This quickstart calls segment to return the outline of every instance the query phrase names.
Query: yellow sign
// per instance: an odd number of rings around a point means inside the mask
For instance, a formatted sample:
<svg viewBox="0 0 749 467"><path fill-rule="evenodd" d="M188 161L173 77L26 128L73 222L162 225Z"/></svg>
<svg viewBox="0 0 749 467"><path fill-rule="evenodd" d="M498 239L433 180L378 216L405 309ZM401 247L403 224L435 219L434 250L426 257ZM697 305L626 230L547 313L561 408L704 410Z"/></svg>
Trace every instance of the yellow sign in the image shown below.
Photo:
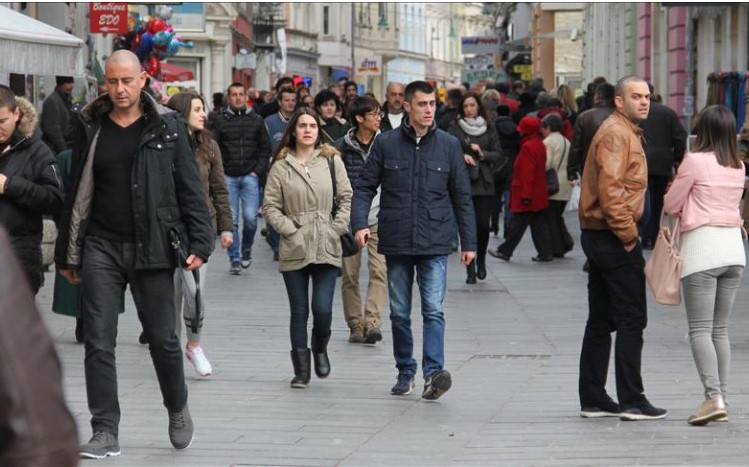
<svg viewBox="0 0 749 467"><path fill-rule="evenodd" d="M513 71L521 75L521 80L528 81L532 79L533 77L532 65L513 65Z"/></svg>
<svg viewBox="0 0 749 467"><path fill-rule="evenodd" d="M181 92L181 88L180 88L176 86L168 86L167 89L167 96L171 97L180 92Z"/></svg>

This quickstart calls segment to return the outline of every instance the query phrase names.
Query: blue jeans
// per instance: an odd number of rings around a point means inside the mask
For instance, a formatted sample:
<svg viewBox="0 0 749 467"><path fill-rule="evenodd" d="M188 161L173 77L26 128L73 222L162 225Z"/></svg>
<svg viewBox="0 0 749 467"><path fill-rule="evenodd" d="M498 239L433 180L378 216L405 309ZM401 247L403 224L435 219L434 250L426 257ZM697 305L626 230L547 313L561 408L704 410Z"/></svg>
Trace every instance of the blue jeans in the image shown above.
<svg viewBox="0 0 749 467"><path fill-rule="evenodd" d="M444 340L445 324L443 306L446 289L447 267L447 256L409 256L387 255L386 259L390 306L391 311L390 318L392 327L394 356L399 373L415 375L417 368L417 363L413 357L413 340L411 326L412 291L415 271L421 299L421 309L423 320L423 348L422 369L425 380L444 367Z"/></svg>
<svg viewBox="0 0 749 467"><path fill-rule="evenodd" d="M260 198L258 176L248 175L236 177L226 176L226 183L229 195L229 200L232 208L233 224L233 244L228 249L228 255L231 262L236 262L240 261L240 253L246 253L251 256L252 247L257 227L257 214ZM240 200L243 223L243 229L241 242L239 236L238 227L239 223Z"/></svg>
<svg viewBox="0 0 749 467"><path fill-rule="evenodd" d="M290 306L290 334L292 349L308 349L307 325L310 307L313 315L313 333L318 336L329 336L332 320L332 305L339 268L328 264L311 264L301 269L292 271L286 271L282 273L286 287ZM310 278L312 282L312 298L310 304L309 288Z"/></svg>

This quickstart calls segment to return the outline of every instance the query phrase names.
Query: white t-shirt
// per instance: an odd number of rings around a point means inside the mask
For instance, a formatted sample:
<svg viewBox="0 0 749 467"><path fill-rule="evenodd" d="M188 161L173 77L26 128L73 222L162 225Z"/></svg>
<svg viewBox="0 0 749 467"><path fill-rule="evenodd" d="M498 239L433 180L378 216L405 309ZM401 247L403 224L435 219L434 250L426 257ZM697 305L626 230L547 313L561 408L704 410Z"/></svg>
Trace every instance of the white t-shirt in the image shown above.
<svg viewBox="0 0 749 467"><path fill-rule="evenodd" d="M403 112L396 114L388 113L387 116L391 125L392 128L396 128L400 126L403 118Z"/></svg>

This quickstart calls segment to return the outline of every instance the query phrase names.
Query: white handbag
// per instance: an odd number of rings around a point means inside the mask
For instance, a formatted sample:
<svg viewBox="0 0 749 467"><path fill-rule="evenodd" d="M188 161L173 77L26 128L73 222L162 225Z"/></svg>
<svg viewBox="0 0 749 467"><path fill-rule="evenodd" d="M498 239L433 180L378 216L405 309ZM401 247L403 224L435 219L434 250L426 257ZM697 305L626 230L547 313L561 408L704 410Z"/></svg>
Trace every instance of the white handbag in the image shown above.
<svg viewBox="0 0 749 467"><path fill-rule="evenodd" d="M679 249L680 230L678 216L673 226L665 225L664 220L665 214L661 213L660 228L652 253L645 266L645 273L647 281L658 303L666 305L679 305L681 301L680 277L681 273L681 259Z"/></svg>

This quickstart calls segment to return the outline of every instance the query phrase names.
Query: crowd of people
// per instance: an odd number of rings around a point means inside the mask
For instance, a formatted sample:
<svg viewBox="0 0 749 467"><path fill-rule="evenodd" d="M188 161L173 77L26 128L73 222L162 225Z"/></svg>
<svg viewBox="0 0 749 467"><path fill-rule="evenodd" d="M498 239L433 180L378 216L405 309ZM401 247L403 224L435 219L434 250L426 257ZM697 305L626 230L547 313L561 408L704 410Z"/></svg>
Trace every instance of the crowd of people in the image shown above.
<svg viewBox="0 0 749 467"><path fill-rule="evenodd" d="M685 155L687 133L673 110L655 102L653 86L633 75L612 84L598 77L578 99L566 84L547 92L541 82L487 83L483 89L451 88L444 104L428 82L389 83L382 105L372 94L358 95L358 84L346 79L315 94L284 76L269 94L233 82L224 93L215 94L210 112L199 94L185 90L162 104L150 95L136 55L118 50L105 63L106 92L75 113L69 113L71 80L59 76L55 93L44 103L39 140L34 106L0 85L0 217L33 294L42 286L41 245L42 215L54 216L57 223L55 311L75 296L76 338L85 344L86 387L93 436L78 452L84 458L119 456L119 409L115 355L118 316L124 309L124 291L129 285L143 330L140 341L149 348L168 415L170 441L177 450L189 447L194 433L183 369L183 354L202 378L213 371L199 336L211 313L204 305L208 259L217 267L216 241L226 252L230 276L251 267L259 216L267 225L261 230L282 275L288 296L292 388L307 388L313 372L322 380L332 372L328 351L338 276L350 343L371 345L382 341L381 316L388 301L397 376L390 393L401 397L414 391L417 372L411 323L413 283L417 283L423 319L422 398L435 401L451 388L452 376L445 367L443 302L446 293L448 256L458 249L468 285L487 279L487 255L509 262L529 225L537 254L531 260L542 264L563 258L576 245L563 219L574 188L578 189L582 248L587 259L589 312L580 358L579 393L582 418L614 416L630 421L665 418L667 412L647 400L639 368L647 318L643 250L653 248L662 212L681 218L684 296L694 357L706 396L688 423L695 425L729 419L725 403L729 367L728 318L745 265L740 207L745 171L736 142L735 120L729 110L715 105L700 113L693 152ZM606 382L614 330L617 402L607 394ZM359 279L365 254L369 282L363 299ZM488 247L492 234L505 238L496 250ZM342 236L354 241L354 251L345 251ZM186 339L184 353L180 345L184 320Z"/></svg>

